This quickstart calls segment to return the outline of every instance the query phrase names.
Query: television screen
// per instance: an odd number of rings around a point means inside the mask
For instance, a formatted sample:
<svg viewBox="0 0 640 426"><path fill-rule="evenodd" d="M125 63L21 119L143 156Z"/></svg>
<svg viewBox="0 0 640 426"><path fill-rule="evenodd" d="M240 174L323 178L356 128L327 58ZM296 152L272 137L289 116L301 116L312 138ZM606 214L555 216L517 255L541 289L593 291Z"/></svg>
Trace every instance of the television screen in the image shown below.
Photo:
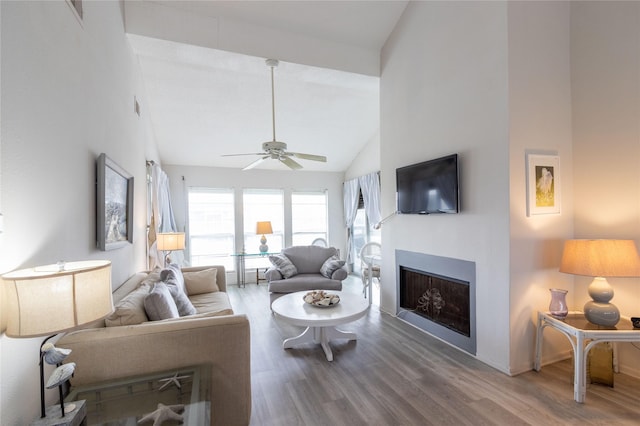
<svg viewBox="0 0 640 426"><path fill-rule="evenodd" d="M459 213L459 199L458 176L457 153L448 156L411 165L396 169L397 197L397 209L399 213L412 214Z"/></svg>

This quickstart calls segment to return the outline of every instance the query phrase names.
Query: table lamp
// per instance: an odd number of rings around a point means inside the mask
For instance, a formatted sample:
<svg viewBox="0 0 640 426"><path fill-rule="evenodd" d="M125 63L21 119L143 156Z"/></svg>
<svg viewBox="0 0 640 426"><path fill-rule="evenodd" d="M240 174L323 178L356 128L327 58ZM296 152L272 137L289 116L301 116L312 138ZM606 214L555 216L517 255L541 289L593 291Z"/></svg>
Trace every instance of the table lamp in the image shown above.
<svg viewBox="0 0 640 426"><path fill-rule="evenodd" d="M264 234L273 234L272 226L270 221L263 221L257 222L256 229L256 235L263 234L260 240L261 244L259 247L259 251L262 253L268 252L267 240Z"/></svg>
<svg viewBox="0 0 640 426"><path fill-rule="evenodd" d="M605 277L640 277L640 260L635 244L633 240L609 240L605 239L591 240L583 240L569 240L565 241L560 268L560 272L595 277L588 288L588 292L592 299L584 305L584 313L587 320L596 325L609 326L615 326L621 317L618 308L610 302L615 293Z"/></svg>
<svg viewBox="0 0 640 426"><path fill-rule="evenodd" d="M7 304L7 324L6 335L10 337L26 338L50 335L43 342L40 349L40 376L41 416L45 417L43 358L46 352L46 342L57 334L75 329L86 324L104 318L113 311L111 280L111 262L104 260L89 260L91 261L70 262L14 271L2 275L2 283L6 290ZM65 409L62 399L62 391L60 387L61 411L63 418Z"/></svg>
<svg viewBox="0 0 640 426"><path fill-rule="evenodd" d="M176 232L174 233L161 233L157 234L157 250L166 252L164 259L165 266L171 262L169 254L173 251L180 250L184 250L185 246L185 233Z"/></svg>

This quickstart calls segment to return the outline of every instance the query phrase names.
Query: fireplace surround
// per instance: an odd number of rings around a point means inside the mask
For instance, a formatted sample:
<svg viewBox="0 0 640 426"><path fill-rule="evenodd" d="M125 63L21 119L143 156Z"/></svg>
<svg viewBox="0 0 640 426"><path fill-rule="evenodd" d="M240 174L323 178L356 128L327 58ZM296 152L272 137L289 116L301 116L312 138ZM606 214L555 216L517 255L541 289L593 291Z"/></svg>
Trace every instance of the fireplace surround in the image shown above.
<svg viewBox="0 0 640 426"><path fill-rule="evenodd" d="M474 355L476 354L475 263L463 260L401 250L396 250L396 308L399 318L428 333L433 335L450 344Z"/></svg>

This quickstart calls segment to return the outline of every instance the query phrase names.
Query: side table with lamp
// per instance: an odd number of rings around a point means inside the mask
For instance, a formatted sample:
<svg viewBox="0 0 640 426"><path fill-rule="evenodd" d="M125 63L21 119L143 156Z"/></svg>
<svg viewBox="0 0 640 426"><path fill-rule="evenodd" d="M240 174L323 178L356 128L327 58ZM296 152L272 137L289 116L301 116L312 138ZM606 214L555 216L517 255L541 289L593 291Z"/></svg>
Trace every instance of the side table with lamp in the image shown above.
<svg viewBox="0 0 640 426"><path fill-rule="evenodd" d="M75 364L61 364L69 352L46 343L57 334L75 329L83 325L104 318L113 311L111 280L111 262L103 259L77 262L60 262L56 264L18 270L2 275L2 285L6 288L7 306L7 323L6 336L18 338L29 338L49 335L39 348L40 388L41 418L32 424L39 425L80 425L86 413L84 401L78 401L74 407L65 405L63 401L62 385L75 369ZM45 408L44 362L59 365L48 382L48 387L58 387L60 395L60 406Z"/></svg>

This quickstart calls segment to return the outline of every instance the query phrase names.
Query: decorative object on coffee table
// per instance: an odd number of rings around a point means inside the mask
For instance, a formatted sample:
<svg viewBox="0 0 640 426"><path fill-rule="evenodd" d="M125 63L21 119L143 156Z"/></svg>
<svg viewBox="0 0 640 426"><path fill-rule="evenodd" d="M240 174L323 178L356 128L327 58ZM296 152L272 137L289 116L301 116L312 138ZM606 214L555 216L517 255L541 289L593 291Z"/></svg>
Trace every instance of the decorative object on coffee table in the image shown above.
<svg viewBox="0 0 640 426"><path fill-rule="evenodd" d="M584 305L584 315L591 323L604 326L615 326L621 317L618 308L610 302L615 292L605 277L640 277L640 260L634 240L578 239L565 241L560 268L560 272L595 277L587 289L592 299Z"/></svg>
<svg viewBox="0 0 640 426"><path fill-rule="evenodd" d="M41 418L47 417L44 399L44 370L45 354L53 360L63 357L59 350L57 355L47 354L51 349L46 343L59 333L69 331L86 324L105 317L113 311L111 283L111 262L103 259L77 262L65 262L10 272L2 276L3 285L6 289L7 305L7 326L6 333L8 337L26 338L50 335L43 342L39 351ZM63 418L66 412L61 399L60 413Z"/></svg>
<svg viewBox="0 0 640 426"><path fill-rule="evenodd" d="M273 234L272 226L270 221L263 221L257 222L256 229L256 234L258 235L263 234L260 240L261 244L259 247L259 251L262 253L267 253L268 251L267 238L266 240L265 234Z"/></svg>
<svg viewBox="0 0 640 426"><path fill-rule="evenodd" d="M566 301L566 295L569 291L562 289L558 289L554 288L549 290L551 294L551 299L549 307L549 311L552 316L559 319L564 319L568 313L568 309Z"/></svg>

